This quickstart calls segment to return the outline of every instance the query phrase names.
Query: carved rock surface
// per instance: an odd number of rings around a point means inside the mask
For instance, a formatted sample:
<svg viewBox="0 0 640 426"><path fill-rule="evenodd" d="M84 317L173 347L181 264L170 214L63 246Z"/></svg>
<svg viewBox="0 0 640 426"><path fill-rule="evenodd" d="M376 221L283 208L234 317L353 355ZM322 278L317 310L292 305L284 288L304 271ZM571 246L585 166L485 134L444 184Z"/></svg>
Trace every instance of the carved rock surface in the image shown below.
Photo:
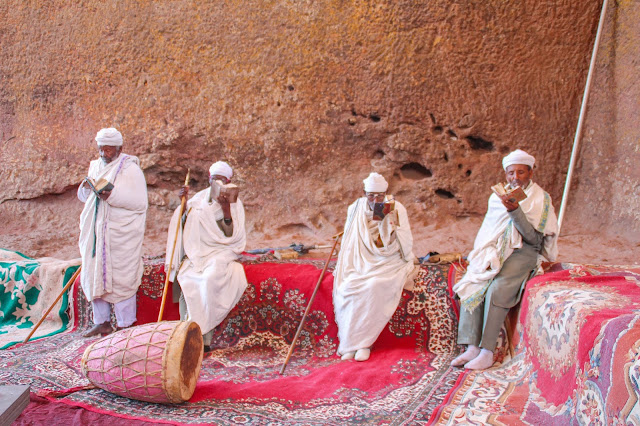
<svg viewBox="0 0 640 426"><path fill-rule="evenodd" d="M50 255L57 250L74 257L80 203L74 199L75 189L97 154L93 137L101 127L116 127L123 132L126 152L140 157L149 187L150 208L145 249L150 255L162 252L171 210L179 204L176 194L189 167L192 172L192 191L205 188L209 164L221 158L233 165L247 211L250 249L276 242L322 242L342 228L348 205L361 194L361 182L373 169L388 177L391 191L409 210L419 255L434 247L429 236L446 223L471 232L455 240L459 251L468 251L485 209L490 186L503 178L500 159L515 147L527 150L538 158L537 181L550 192L558 208L598 18L600 1L513 1L325 1L195 2L183 0L150 2L88 1L70 3L59 0L38 3L9 0L0 3L0 186L0 212L7 220L0 237L32 255Z"/></svg>

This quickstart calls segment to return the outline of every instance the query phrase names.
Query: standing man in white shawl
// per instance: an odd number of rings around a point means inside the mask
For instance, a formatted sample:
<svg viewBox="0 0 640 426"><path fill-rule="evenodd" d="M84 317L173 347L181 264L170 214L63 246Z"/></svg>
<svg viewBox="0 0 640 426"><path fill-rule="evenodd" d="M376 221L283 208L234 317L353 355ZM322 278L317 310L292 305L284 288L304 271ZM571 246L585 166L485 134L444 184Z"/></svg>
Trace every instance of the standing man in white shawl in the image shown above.
<svg viewBox="0 0 640 426"><path fill-rule="evenodd" d="M494 193L490 196L486 215L476 238L473 249L468 257L469 263L466 274L453 288L461 300L461 306L458 333L458 344L467 344L467 350L452 361L451 366L463 366L468 369L482 370L493 366L493 354L500 329L510 308L518 303L526 281L544 258L553 262L557 255L557 219L549 194L532 181L535 158L523 151L518 149L505 157L502 161L508 183L512 188L521 187L528 197L519 203L507 195L500 197Z"/></svg>
<svg viewBox="0 0 640 426"><path fill-rule="evenodd" d="M205 351L209 350L214 328L223 321L239 300L247 287L247 281L243 266L236 261L246 246L245 214L243 205L240 199L233 203L228 202L227 196L223 192L216 200L211 197L212 186L197 193L187 202L185 213L180 219L180 208L176 209L170 224L167 245L166 269L168 268L178 220L182 220L182 226L178 229L178 233L172 267L172 271L177 271L177 281L180 286L173 286L174 301L179 298L179 304L181 319L192 320L200 326L203 336ZM234 172L226 162L218 161L211 166L209 172L209 182L219 181L223 184L229 184ZM180 191L180 196L188 196L188 190L186 186Z"/></svg>
<svg viewBox="0 0 640 426"><path fill-rule="evenodd" d="M114 305L118 329L129 327L136 321L136 295L143 273L142 248L148 204L146 182L137 157L121 153L123 141L121 133L113 127L99 130L95 138L98 148L100 159L91 161L87 177L96 182L103 177L114 185L113 189L96 194L85 180L78 189L77 198L85 204L80 219L80 233L79 244L82 260L81 282L85 297L92 303L94 327L82 336L87 337L113 332L110 321L111 312L110 303Z"/></svg>
<svg viewBox="0 0 640 426"><path fill-rule="evenodd" d="M373 207L376 202L385 202L388 184L382 175L373 172L364 181L364 196L349 206L341 247L334 273L333 301L339 340L338 354L344 360L355 358L358 361L366 361L370 355L370 348L376 340L397 308L403 288L412 288L413 282L418 270L414 264L414 256L412 251L413 241L406 209L401 203L395 200L395 209L381 220L373 220Z"/></svg>

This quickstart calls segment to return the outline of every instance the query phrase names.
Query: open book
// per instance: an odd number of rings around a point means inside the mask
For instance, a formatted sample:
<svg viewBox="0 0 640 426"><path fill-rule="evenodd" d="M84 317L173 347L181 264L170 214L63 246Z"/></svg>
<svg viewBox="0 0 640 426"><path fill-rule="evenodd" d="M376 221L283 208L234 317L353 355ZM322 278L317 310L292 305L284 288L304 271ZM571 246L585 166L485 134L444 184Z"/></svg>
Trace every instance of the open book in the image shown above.
<svg viewBox="0 0 640 426"><path fill-rule="evenodd" d="M93 192L97 195L105 191L110 191L114 189L114 185L106 179L102 178L96 181L88 177L87 176L84 180L89 186Z"/></svg>
<svg viewBox="0 0 640 426"><path fill-rule="evenodd" d="M380 203L375 203L373 209L373 215L372 220L383 220L385 216L394 210L395 206L395 201L393 196L388 196L387 201Z"/></svg>
<svg viewBox="0 0 640 426"><path fill-rule="evenodd" d="M492 186L491 190L499 196L507 196L511 202L515 201L520 202L527 198L527 196L524 191L521 187L512 188L508 183L499 183Z"/></svg>
<svg viewBox="0 0 640 426"><path fill-rule="evenodd" d="M222 194L226 195L229 203L235 203L237 200L239 192L239 188L234 184L231 183L227 184L223 184L221 181L217 180L212 182L211 187L210 196L210 200L216 200Z"/></svg>

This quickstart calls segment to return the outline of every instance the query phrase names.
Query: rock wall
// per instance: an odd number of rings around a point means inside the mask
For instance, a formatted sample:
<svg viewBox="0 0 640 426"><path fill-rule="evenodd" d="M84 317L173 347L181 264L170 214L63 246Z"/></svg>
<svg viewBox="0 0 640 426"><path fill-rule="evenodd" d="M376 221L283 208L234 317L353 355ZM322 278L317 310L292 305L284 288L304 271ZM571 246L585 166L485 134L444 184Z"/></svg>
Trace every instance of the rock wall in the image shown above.
<svg viewBox="0 0 640 426"><path fill-rule="evenodd" d="M125 135L125 151L140 157L147 178L155 221L147 226L155 233L167 227L169 210L177 205L176 191L190 167L195 190L205 188L209 164L221 158L233 165L247 210L248 229L256 242L274 235L327 236L341 228L348 204L361 193L361 180L374 169L388 178L391 192L407 206L415 229L430 223L484 215L490 185L502 178L501 156L519 146L538 158L536 180L550 192L558 208L600 8L600 1L569 0L555 1L525 0L405 1L289 0L193 2L188 0L119 2L114 0L69 2L57 0L42 3L11 0L0 3L0 145L0 205L13 216L32 209L26 200L41 200L66 206L96 152L93 136L98 129L114 125ZM595 140L592 148L611 162L637 145L637 127L616 120L615 131L625 133L626 143L616 139L613 147ZM612 92L601 89L603 118L617 102L635 103L622 85ZM635 220L637 213L614 209L609 225L617 224L615 215ZM611 124L602 118L593 129L605 135ZM637 40L637 23L628 18L626 26ZM592 184L581 174L578 192ZM611 191L619 198L631 187ZM610 61L600 66L615 75ZM626 82L633 85L633 75L625 73ZM608 169L598 168L596 175L608 174ZM567 215L578 214L578 203ZM637 9L637 2L621 2Z"/></svg>
<svg viewBox="0 0 640 426"><path fill-rule="evenodd" d="M637 251L640 246L640 129L638 118L640 107L640 1L610 1L607 12L585 120L584 134L581 144L580 155L576 170L577 179L572 187L566 215L567 232L607 229L613 237L629 241L628 249Z"/></svg>

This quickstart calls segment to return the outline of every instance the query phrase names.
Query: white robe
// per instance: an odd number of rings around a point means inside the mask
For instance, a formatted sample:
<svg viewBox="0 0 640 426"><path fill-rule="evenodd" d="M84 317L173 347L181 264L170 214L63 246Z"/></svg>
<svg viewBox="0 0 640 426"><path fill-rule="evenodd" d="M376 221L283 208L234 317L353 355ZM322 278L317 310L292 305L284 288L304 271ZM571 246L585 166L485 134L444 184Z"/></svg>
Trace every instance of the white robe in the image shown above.
<svg viewBox="0 0 640 426"><path fill-rule="evenodd" d="M397 200L395 204L398 215L396 224L392 215L387 215L383 221L372 221L366 198L357 199L349 208L339 255L334 274L333 300L336 321L338 325L339 348L337 352L341 354L371 347L396 310L405 284L411 285L414 273L413 241L406 209ZM377 247L374 238L379 234L383 243L383 247Z"/></svg>
<svg viewBox="0 0 640 426"><path fill-rule="evenodd" d="M216 222L223 218L222 209L215 199L209 202L209 188L199 192L186 203L187 218L183 228L179 228L172 265L172 271L180 267L177 277L187 305L188 319L197 323L204 335L220 324L237 303L248 285L243 266L236 261L245 248L246 242L245 217L243 205L240 199L231 204L231 214L233 222L233 234L227 238ZM165 270L168 270L179 218L179 207L172 217L168 234ZM185 255L184 261L180 264Z"/></svg>
<svg viewBox="0 0 640 426"><path fill-rule="evenodd" d="M79 186L78 191L78 198L85 203L80 219L80 231L79 246L82 259L81 281L83 290L88 300L100 298L110 303L117 303L130 298L135 295L140 284L143 272L142 247L148 203L146 182L137 157L121 154L108 165L100 159L91 161L88 174L90 178L97 180L104 177L115 185L108 200L101 200L89 189ZM96 202L98 206L96 213Z"/></svg>
<svg viewBox="0 0 640 426"><path fill-rule="evenodd" d="M514 249L522 248L522 237L515 227L505 207L500 199L495 193L489 197L488 210L475 240L473 249L468 256L469 265L465 274L453 288L460 298L463 305L470 311L474 309L484 300L484 296L491 281L499 272L505 260L513 253ZM519 203L528 220L536 230L544 235L543 247L539 258L538 263L544 260L553 261L557 258L557 237L558 227L557 218L549 195L536 183L531 182L525 190L527 198Z"/></svg>

